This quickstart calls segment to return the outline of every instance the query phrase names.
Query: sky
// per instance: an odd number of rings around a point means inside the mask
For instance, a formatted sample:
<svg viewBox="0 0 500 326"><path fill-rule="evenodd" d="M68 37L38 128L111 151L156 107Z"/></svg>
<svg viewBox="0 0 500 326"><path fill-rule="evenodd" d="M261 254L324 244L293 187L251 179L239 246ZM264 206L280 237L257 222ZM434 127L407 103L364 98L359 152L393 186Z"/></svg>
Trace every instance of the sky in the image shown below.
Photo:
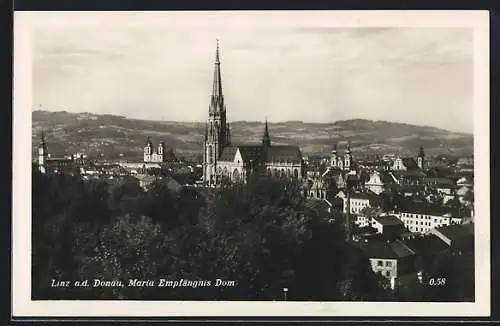
<svg viewBox="0 0 500 326"><path fill-rule="evenodd" d="M371 119L433 126L454 131L473 132L473 34L471 29L460 28L386 27L351 27L333 26L312 20L305 23L271 19L272 14L239 16L234 14L202 13L186 18L170 13L81 13L67 14L40 12L31 22L33 54L33 109L122 115L130 118L177 121L203 121L207 119L213 74L216 39L219 39L223 88L229 120L272 121L302 120L308 122L331 122L348 119Z"/></svg>

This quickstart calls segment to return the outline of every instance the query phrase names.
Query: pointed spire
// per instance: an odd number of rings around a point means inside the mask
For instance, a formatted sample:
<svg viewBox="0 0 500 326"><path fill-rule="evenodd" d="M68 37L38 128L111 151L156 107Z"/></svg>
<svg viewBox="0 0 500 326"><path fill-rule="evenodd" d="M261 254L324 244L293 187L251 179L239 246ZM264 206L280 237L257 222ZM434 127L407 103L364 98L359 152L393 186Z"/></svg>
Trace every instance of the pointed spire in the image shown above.
<svg viewBox="0 0 500 326"><path fill-rule="evenodd" d="M224 102L222 90L222 85L220 65L220 59L219 42L217 38L215 62L213 82L213 86L211 99L210 112L218 112L224 110Z"/></svg>
<svg viewBox="0 0 500 326"><path fill-rule="evenodd" d="M337 153L337 143L335 143L333 148L332 153Z"/></svg>
<svg viewBox="0 0 500 326"><path fill-rule="evenodd" d="M348 141L346 145L346 153L350 153L350 142Z"/></svg>
<svg viewBox="0 0 500 326"><path fill-rule="evenodd" d="M216 58L215 62L216 64L220 64L219 49L219 41L220 40L216 39Z"/></svg>
<svg viewBox="0 0 500 326"><path fill-rule="evenodd" d="M425 157L424 149L422 145L420 145L418 155L418 157Z"/></svg>
<svg viewBox="0 0 500 326"><path fill-rule="evenodd" d="M40 139L40 145L45 145L46 143L45 138L45 134L44 129L42 129Z"/></svg>
<svg viewBox="0 0 500 326"><path fill-rule="evenodd" d="M266 116L265 124L265 128L263 137L262 142L263 146L265 146L269 147L271 144L271 142L268 129L268 123L267 118Z"/></svg>

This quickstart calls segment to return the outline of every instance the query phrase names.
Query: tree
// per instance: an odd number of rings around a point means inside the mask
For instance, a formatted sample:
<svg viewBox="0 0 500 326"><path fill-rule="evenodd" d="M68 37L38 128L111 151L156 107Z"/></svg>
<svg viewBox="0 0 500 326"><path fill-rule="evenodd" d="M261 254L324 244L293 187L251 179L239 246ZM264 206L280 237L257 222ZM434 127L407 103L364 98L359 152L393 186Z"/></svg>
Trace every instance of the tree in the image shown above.
<svg viewBox="0 0 500 326"><path fill-rule="evenodd" d="M147 295L149 298L164 297L165 290L155 287L127 286L130 280L157 280L159 276L169 275L172 259L168 249L171 243L162 231L160 225L154 223L149 217L139 217L124 216L117 218L100 232L98 236L98 244L95 249L94 255L82 258L80 262L79 275L81 279L98 280L121 280L125 286L86 289L90 296L96 295L102 299L140 299Z"/></svg>
<svg viewBox="0 0 500 326"><path fill-rule="evenodd" d="M114 184L109 187L109 193L108 206L111 212L116 216L118 216L126 214L139 215L143 213L140 208L140 204L142 200L144 200L145 195L143 191L137 182L132 182L124 180L124 181Z"/></svg>

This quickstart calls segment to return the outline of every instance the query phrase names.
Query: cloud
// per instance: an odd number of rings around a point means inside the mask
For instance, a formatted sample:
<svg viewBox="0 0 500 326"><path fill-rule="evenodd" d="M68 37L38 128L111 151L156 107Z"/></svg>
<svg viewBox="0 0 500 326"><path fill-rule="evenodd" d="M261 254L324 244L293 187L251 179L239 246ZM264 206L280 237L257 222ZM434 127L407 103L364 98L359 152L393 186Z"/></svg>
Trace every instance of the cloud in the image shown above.
<svg viewBox="0 0 500 326"><path fill-rule="evenodd" d="M147 119L186 120L202 121L206 119L212 82L215 39L221 39L223 85L230 120L263 120L266 116L271 120L298 120L324 122L353 118L397 121L435 126L460 131L472 131L473 65L473 46L472 31L463 29L397 28L254 27L250 25L232 29L222 26L208 26L202 29L188 25L174 26L146 18L104 28L105 19L93 24L82 19L65 27L39 22L35 31L33 72L34 84L34 102L52 110L82 111L117 114Z"/></svg>

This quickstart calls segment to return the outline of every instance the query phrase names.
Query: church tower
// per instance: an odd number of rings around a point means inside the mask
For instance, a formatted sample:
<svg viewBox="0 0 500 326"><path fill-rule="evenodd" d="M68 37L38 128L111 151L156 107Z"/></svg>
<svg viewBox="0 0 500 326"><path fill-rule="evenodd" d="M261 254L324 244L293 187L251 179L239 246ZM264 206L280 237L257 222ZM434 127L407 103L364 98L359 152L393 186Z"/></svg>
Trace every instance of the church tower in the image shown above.
<svg viewBox="0 0 500 326"><path fill-rule="evenodd" d="M224 102L224 98L222 90L222 86L220 64L219 47L218 40L217 42L216 51L212 93L209 106L209 115L205 133L204 148L204 164L203 179L205 184L209 186L213 186L217 184L216 175L217 161L224 147L226 147L230 142L228 131L228 125L226 121L226 107Z"/></svg>
<svg viewBox="0 0 500 326"><path fill-rule="evenodd" d="M331 153L331 167L336 168L337 166L338 155L337 152L337 144L334 144L334 147Z"/></svg>
<svg viewBox="0 0 500 326"><path fill-rule="evenodd" d="M419 149L419 151L417 157L417 164L419 168L423 170L424 169L425 159L425 155L424 150L422 144Z"/></svg>
<svg viewBox="0 0 500 326"><path fill-rule="evenodd" d="M153 149L153 145L149 137L148 136L144 149L144 162L150 162L152 161Z"/></svg>
<svg viewBox="0 0 500 326"><path fill-rule="evenodd" d="M344 161L344 169L346 170L350 170L352 161L351 151L350 149L350 145L351 144L347 143L345 152Z"/></svg>
<svg viewBox="0 0 500 326"><path fill-rule="evenodd" d="M264 134L262 139L262 143L263 147L269 147L271 146L271 142L268 129L268 125L267 118L265 122L265 127Z"/></svg>
<svg viewBox="0 0 500 326"><path fill-rule="evenodd" d="M40 141L38 149L38 164L39 170L41 173L45 173L45 165L47 156L48 156L46 143L45 140L45 136L43 130L42 131Z"/></svg>

